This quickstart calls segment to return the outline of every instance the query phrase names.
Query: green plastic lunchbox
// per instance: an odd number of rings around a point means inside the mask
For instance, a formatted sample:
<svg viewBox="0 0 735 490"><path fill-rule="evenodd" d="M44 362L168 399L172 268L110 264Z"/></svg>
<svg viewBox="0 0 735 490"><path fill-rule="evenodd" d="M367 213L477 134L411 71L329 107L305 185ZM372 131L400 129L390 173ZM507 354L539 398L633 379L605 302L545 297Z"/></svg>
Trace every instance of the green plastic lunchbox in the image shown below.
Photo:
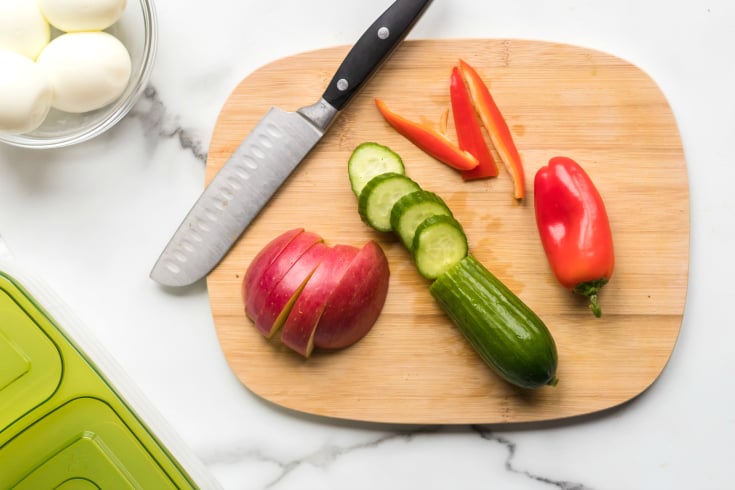
<svg viewBox="0 0 735 490"><path fill-rule="evenodd" d="M92 489L154 489L221 488L145 400L115 363L79 324L61 301L39 280L18 268L16 264L0 257L0 489L36 490L43 489L77 490Z"/></svg>

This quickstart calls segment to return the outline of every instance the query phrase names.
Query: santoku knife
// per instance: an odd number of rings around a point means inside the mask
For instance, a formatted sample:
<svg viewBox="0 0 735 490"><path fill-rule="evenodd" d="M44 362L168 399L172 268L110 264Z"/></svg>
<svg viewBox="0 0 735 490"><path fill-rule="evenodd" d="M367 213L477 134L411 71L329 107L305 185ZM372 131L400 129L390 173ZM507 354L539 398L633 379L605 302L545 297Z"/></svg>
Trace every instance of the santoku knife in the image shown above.
<svg viewBox="0 0 735 490"><path fill-rule="evenodd" d="M169 286L187 286L206 276L220 261L273 195L322 137L336 116L407 34L432 0L396 0L368 29L355 44L341 64L320 99L315 103L291 113L272 107L239 146L212 180L187 215L153 267L150 277L159 283Z"/></svg>

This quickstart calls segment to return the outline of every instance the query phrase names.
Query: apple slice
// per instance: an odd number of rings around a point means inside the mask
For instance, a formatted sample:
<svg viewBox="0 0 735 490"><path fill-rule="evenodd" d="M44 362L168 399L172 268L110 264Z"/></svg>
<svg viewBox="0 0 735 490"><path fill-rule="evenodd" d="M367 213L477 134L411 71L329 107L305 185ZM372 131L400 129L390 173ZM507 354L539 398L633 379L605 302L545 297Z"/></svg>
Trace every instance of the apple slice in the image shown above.
<svg viewBox="0 0 735 490"><path fill-rule="evenodd" d="M296 228L285 232L275 238L264 247L254 258L248 267L242 282L242 296L245 302L246 294L253 292L253 285L257 283L266 269L274 262L285 248L296 236L305 230L302 228Z"/></svg>
<svg viewBox="0 0 735 490"><path fill-rule="evenodd" d="M359 248L348 245L336 245L330 248L300 293L281 329L281 341L287 346L305 357L309 357L314 347L314 335L319 321L333 291L339 283L348 267L359 253Z"/></svg>
<svg viewBox="0 0 735 490"><path fill-rule="evenodd" d="M307 250L316 243L324 242L320 236L312 232L302 231L286 244L280 253L262 272L259 277L255 277L255 271L250 282L243 291L246 315L254 322L258 322L258 315L262 309L268 295L288 271Z"/></svg>
<svg viewBox="0 0 735 490"><path fill-rule="evenodd" d="M346 347L361 339L373 326L383 308L387 295L390 273L387 259L381 247L373 240L363 246L347 268L327 302L314 334L314 345L321 348L334 349Z"/></svg>
<svg viewBox="0 0 735 490"><path fill-rule="evenodd" d="M304 252L269 293L255 321L256 328L264 335L269 338L278 330L286 319L294 303L329 249L323 242L317 242Z"/></svg>

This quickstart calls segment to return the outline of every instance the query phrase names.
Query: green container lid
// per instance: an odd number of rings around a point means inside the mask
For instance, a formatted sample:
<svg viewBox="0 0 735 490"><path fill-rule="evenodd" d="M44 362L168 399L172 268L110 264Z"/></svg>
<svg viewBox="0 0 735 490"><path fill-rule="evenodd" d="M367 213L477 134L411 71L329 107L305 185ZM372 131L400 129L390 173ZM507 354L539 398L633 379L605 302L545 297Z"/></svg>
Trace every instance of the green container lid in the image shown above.
<svg viewBox="0 0 735 490"><path fill-rule="evenodd" d="M44 306L45 294L32 294L18 278L0 270L0 489L143 489L219 488L171 434L160 426L161 422L133 389L124 383L116 367L95 344L78 329L57 321ZM165 434L168 445L164 444L161 434ZM54 298L50 303L58 305Z"/></svg>

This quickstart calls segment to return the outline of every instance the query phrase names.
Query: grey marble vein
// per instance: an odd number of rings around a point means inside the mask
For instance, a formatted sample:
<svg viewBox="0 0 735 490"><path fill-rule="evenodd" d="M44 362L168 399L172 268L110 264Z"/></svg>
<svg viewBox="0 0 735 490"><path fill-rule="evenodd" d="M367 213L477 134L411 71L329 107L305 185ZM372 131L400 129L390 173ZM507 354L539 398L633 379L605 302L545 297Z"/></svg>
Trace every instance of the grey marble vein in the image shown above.
<svg viewBox="0 0 735 490"><path fill-rule="evenodd" d="M322 469L326 469L341 457L360 450L377 448L390 441L401 440L409 441L419 435L436 432L437 430L423 428L414 431L386 434L368 441L345 446L333 445L326 445L312 453L300 458L285 461L273 456L267 455L255 448L251 448L238 454L230 453L224 457L219 456L204 458L204 462L209 465L228 463L239 463L245 461L254 461L262 463L269 463L275 465L280 471L277 476L264 485L264 489L273 488L293 471L301 466L308 464Z"/></svg>
<svg viewBox="0 0 735 490"><path fill-rule="evenodd" d="M204 143L189 130L183 127L179 121L178 116L172 115L164 103L155 87L148 85L144 91L142 97L130 113L130 117L139 120L142 124L145 136L150 146L155 146L160 138L176 138L183 150L190 151L193 156L202 163L206 163L207 155L204 149Z"/></svg>
<svg viewBox="0 0 735 490"><path fill-rule="evenodd" d="M510 472L522 475L539 482L555 486L562 490L592 490L592 488L581 483L553 479L532 473L528 471L517 468L514 463L514 459L516 450L516 444L504 437L495 434L491 431L480 426L472 425L471 429L477 433L482 439L500 444L507 448L508 454L505 463L505 469Z"/></svg>
<svg viewBox="0 0 735 490"><path fill-rule="evenodd" d="M441 435L442 426L420 428L413 430L384 434L370 440L353 444L341 446L337 445L326 445L311 453L295 459L284 460L272 455L266 454L256 448L251 448L238 453L229 453L225 455L210 455L204 462L209 465L241 463L247 461L271 464L277 468L277 474L261 487L267 489L274 488L291 473L303 465L309 465L323 470L327 469L342 457L363 450L377 449L386 444L396 441L408 442L424 436ZM494 444L499 444L507 449L507 456L504 462L504 470L511 473L522 476L534 481L564 490L592 490L592 488L582 483L555 479L534 473L517 467L515 460L516 448L516 443L505 437L497 435L492 431L481 426L471 425L469 435L474 433L482 439Z"/></svg>

